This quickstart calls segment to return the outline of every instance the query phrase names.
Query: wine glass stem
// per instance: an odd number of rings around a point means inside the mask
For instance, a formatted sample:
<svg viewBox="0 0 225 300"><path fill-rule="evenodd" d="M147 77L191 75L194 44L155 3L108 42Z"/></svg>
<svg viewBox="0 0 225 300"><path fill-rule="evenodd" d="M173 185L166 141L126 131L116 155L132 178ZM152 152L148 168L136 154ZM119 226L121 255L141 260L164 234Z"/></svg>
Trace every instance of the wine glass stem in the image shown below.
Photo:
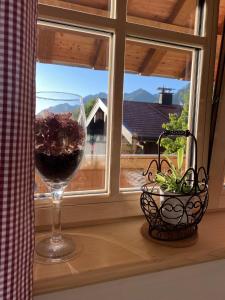
<svg viewBox="0 0 225 300"><path fill-rule="evenodd" d="M53 202L52 205L52 241L55 242L59 242L62 240L61 227L61 205L63 193L63 189L56 189L58 190L52 189L51 193Z"/></svg>

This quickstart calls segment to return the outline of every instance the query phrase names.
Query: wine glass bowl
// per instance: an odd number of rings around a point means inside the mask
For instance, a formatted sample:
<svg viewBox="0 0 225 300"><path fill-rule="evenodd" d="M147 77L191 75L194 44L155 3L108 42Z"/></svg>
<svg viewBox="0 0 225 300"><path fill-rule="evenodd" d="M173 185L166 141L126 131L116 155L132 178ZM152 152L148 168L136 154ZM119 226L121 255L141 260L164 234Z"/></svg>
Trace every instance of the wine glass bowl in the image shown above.
<svg viewBox="0 0 225 300"><path fill-rule="evenodd" d="M61 232L61 204L64 190L77 171L83 158L85 148L86 134L85 113L81 96L66 93L52 92L42 92L37 94L36 101L35 136L35 163L36 169L40 176L47 186L52 196L52 235L39 241L36 246L36 252L39 258L47 262L58 262L67 260L73 256L76 251L76 247L72 239L67 236L63 236Z"/></svg>

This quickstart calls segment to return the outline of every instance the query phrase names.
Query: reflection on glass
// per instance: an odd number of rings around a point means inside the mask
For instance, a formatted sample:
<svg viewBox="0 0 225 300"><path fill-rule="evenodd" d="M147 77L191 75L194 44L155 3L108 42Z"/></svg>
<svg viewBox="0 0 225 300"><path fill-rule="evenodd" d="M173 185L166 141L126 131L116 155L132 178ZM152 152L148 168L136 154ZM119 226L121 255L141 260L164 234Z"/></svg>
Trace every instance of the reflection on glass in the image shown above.
<svg viewBox="0 0 225 300"><path fill-rule="evenodd" d="M37 91L65 91L71 93L77 93L83 96L84 106L87 122L87 143L85 157L79 170L76 176L76 180L71 180L68 185L67 191L105 190L105 184L106 161L107 121L106 112L102 113L94 110L98 107L99 98L103 100L107 107L108 74L109 38L104 36L48 26L38 25L37 73L36 79ZM36 190L39 198L45 197L47 189L36 173ZM37 102L37 110L39 104Z"/></svg>
<svg viewBox="0 0 225 300"><path fill-rule="evenodd" d="M187 0L183 1L179 0L166 0L162 1L154 0L128 0L128 7L127 12L128 16L127 18L129 22L146 25L169 30L193 34L194 32L195 17L197 4L197 0Z"/></svg>
<svg viewBox="0 0 225 300"><path fill-rule="evenodd" d="M188 114L191 66L192 62L192 52L190 51L164 47L157 45L152 45L133 40L127 40L126 47L125 66L126 70L124 82L123 120L122 133L121 163L120 182L120 188L137 188L145 183L145 179L142 175L143 170L148 166L150 160L156 158L158 147L157 141L159 136L163 129L186 130L188 125ZM163 139L161 152L163 152L170 156L172 161L176 154L180 146L186 148L185 138L178 138L175 140L167 139Z"/></svg>

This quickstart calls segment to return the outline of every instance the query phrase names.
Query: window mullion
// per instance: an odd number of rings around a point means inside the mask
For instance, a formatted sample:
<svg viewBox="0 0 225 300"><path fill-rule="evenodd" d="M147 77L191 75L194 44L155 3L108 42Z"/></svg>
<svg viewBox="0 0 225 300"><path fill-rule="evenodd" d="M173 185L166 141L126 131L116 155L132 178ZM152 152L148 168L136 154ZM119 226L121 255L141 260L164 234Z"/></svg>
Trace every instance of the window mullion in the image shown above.
<svg viewBox="0 0 225 300"><path fill-rule="evenodd" d="M84 12L76 11L68 9L63 9L59 7L50 6L43 4L38 4L38 19L41 20L48 21L52 21L67 25L82 26L87 27L91 29L95 29L104 30L110 32L114 32L114 28L116 27L116 21L117 20L106 17L94 15L89 14Z"/></svg>
<svg viewBox="0 0 225 300"><path fill-rule="evenodd" d="M123 81L124 77L125 51L125 41L126 37L125 33L126 13L126 8L127 0L121 1L122 0L117 0L116 4L117 16L116 20L117 24L112 44L111 51L112 62L111 63L110 85L109 96L109 136L110 140L109 147L109 153L110 163L108 181L111 200L116 200L119 194L120 155L121 145L122 112L123 106Z"/></svg>
<svg viewBox="0 0 225 300"><path fill-rule="evenodd" d="M191 35L186 33L176 32L158 28L137 24L126 22L126 33L127 35L139 38L146 39L150 39L156 41L174 44L193 47L200 48L205 47L203 46L207 44L207 41L205 37Z"/></svg>

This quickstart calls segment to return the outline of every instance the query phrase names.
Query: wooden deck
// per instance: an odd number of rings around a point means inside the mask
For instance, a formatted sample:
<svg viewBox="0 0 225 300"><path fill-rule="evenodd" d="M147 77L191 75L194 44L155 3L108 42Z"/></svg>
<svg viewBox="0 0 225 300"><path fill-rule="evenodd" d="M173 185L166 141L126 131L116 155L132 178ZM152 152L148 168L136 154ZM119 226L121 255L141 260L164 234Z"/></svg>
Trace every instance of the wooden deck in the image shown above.
<svg viewBox="0 0 225 300"><path fill-rule="evenodd" d="M104 155L96 155L92 156L86 157L82 163L81 167L68 185L66 191L84 191L103 190L105 187L105 177L106 159ZM144 170L146 170L151 160L157 159L157 155L121 155L120 187L121 188L132 188L134 187L139 189L145 182L145 178L142 174ZM41 194L49 191L46 186L36 172L35 180L37 187L37 192ZM173 163L176 164L176 157L169 157Z"/></svg>

